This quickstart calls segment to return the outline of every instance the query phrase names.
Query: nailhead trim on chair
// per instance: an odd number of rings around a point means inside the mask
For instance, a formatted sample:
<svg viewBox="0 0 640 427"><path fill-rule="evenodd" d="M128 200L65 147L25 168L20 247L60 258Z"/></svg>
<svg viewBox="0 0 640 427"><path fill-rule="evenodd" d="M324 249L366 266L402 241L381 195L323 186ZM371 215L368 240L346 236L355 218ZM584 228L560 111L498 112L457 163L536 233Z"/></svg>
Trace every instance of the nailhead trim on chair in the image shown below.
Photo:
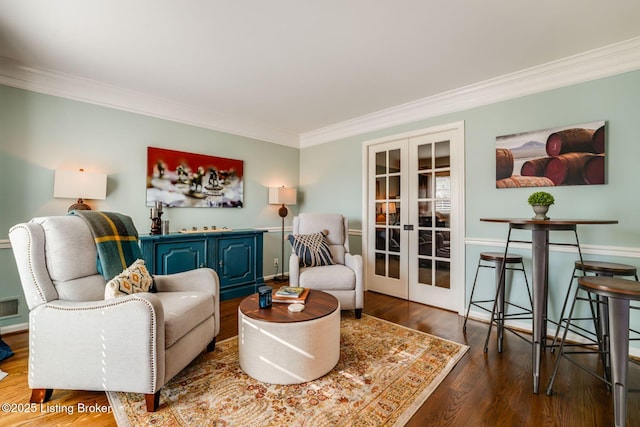
<svg viewBox="0 0 640 427"><path fill-rule="evenodd" d="M147 300L138 297L134 295L130 297L121 297L125 300L117 300L103 304L97 304L94 306L79 308L71 308L61 307L49 304L47 304L47 308L62 311L89 311L100 308L115 306L132 302L143 302L148 308L152 317L151 325L157 324L156 316L152 306ZM151 394L155 393L153 385L157 383L156 367L154 361L156 357L156 337L154 328L150 327L151 345L150 353L152 356L150 361L149 359L149 366L151 366L151 371L152 375L148 393Z"/></svg>
<svg viewBox="0 0 640 427"><path fill-rule="evenodd" d="M31 276L33 282L43 303L47 302L44 296L44 294L33 272L32 261L32 242L30 230L26 226L22 225L14 226L10 231L14 229L24 229L28 237L27 250L28 255L29 269Z"/></svg>

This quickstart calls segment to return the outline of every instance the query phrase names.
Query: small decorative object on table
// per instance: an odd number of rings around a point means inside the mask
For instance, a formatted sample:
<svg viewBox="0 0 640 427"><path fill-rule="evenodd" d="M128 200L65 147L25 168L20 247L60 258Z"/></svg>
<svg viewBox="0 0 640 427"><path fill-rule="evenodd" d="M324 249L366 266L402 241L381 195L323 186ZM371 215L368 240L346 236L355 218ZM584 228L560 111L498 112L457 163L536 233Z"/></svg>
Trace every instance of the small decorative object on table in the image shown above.
<svg viewBox="0 0 640 427"><path fill-rule="evenodd" d="M547 220L550 218L545 215L548 211L550 205L554 204L555 201L553 195L547 192L542 191L538 191L531 194L528 199L528 203L531 205L536 215L531 219L540 220Z"/></svg>
<svg viewBox="0 0 640 427"><path fill-rule="evenodd" d="M298 303L293 303L295 304L290 304L288 307L288 311L296 313L298 312L302 312L303 311L305 307L304 304Z"/></svg>
<svg viewBox="0 0 640 427"><path fill-rule="evenodd" d="M155 201L155 207L150 210L151 227L150 234L157 235L162 233L162 222L161 217L163 213L163 206L161 201Z"/></svg>
<svg viewBox="0 0 640 427"><path fill-rule="evenodd" d="M309 293L309 289L308 288L284 286L278 289L273 297L273 302L284 303L299 303L304 304Z"/></svg>
<svg viewBox="0 0 640 427"><path fill-rule="evenodd" d="M284 287L280 287L276 293L276 295L280 297L291 298L296 298L300 296L304 290L304 288L300 287L294 287L282 286Z"/></svg>
<svg viewBox="0 0 640 427"><path fill-rule="evenodd" d="M270 308L272 307L272 288L269 286L262 286L258 288L259 298L259 306L261 309Z"/></svg>

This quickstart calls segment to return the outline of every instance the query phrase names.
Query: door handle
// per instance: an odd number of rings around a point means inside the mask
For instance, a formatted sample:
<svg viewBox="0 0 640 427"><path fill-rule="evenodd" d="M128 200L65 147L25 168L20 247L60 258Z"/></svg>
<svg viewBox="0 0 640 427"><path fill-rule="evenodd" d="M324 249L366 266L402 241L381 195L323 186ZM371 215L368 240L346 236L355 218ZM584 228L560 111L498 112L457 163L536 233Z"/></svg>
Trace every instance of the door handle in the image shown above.
<svg viewBox="0 0 640 427"><path fill-rule="evenodd" d="M410 231L414 230L414 226L411 224L405 224L403 227L404 230L406 231Z"/></svg>

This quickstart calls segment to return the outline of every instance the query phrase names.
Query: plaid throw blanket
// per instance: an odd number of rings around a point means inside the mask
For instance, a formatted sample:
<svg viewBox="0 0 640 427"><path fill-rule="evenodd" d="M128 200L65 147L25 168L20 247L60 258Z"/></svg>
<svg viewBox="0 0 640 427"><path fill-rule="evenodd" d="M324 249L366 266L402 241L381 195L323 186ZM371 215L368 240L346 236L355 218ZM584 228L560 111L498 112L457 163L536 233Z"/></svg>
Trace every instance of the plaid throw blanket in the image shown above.
<svg viewBox="0 0 640 427"><path fill-rule="evenodd" d="M138 234L131 217L117 213L94 211L74 210L68 214L82 217L91 230L97 246L98 260L97 264L98 270L108 281L119 274L135 261L142 258L142 254L138 244Z"/></svg>

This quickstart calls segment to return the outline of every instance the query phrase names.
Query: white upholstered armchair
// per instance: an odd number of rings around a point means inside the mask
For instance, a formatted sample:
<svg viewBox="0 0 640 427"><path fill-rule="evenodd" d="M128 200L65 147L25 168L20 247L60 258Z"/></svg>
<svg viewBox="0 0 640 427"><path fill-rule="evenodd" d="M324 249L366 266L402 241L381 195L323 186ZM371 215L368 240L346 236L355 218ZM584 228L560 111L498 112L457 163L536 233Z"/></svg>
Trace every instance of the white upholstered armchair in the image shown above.
<svg viewBox="0 0 640 427"><path fill-rule="evenodd" d="M219 331L219 283L216 271L204 268L171 275L154 277L157 293L142 292L105 300L105 279L97 270L97 251L93 236L87 224L78 216L40 217L11 228L9 235L29 311L29 385L32 390L31 403L42 403L51 398L54 389L137 392L145 394L148 411L155 411L159 403L159 389L205 349L212 351Z"/></svg>
<svg viewBox="0 0 640 427"><path fill-rule="evenodd" d="M289 263L289 278L290 286L297 286L324 291L333 295L340 301L341 308L346 310L355 309L356 318L360 318L364 304L363 263L362 256L351 254L349 249L348 228L348 219L341 214L327 213L302 213L293 218L293 236L320 233L324 234L329 247L333 264L314 266L301 266L301 259L293 250Z"/></svg>

